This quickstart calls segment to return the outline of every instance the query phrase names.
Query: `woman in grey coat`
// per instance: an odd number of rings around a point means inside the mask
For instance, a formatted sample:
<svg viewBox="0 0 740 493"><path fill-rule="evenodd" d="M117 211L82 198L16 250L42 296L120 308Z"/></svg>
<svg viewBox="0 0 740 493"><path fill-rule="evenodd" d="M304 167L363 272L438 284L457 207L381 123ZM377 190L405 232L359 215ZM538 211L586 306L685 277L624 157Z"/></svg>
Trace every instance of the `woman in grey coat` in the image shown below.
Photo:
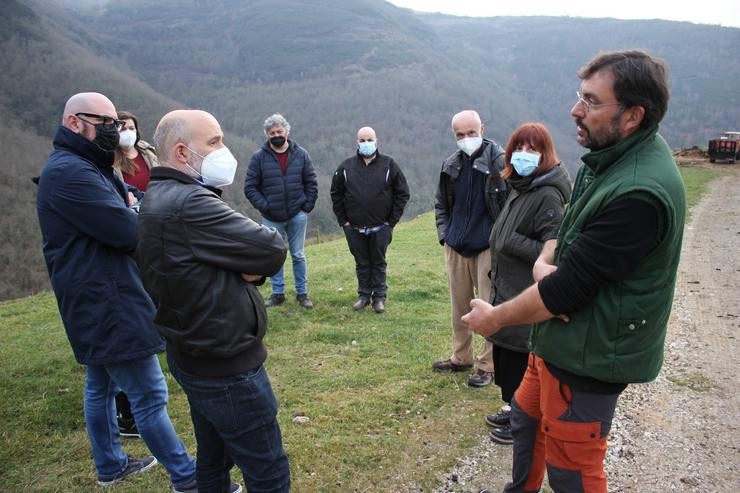
<svg viewBox="0 0 740 493"><path fill-rule="evenodd" d="M506 149L504 171L500 174L510 182L511 192L491 231L490 240L492 266L491 271L492 288L490 302L495 306L514 297L533 284L532 268L546 242L554 242L571 192L571 183L568 173L559 161L550 134L542 123L525 123L516 129L509 139ZM504 328L489 338L494 344L494 382L501 388L502 400L509 404L525 372L529 350L528 341L531 325L518 325ZM493 429L490 434L492 440L506 444L512 443L509 419L510 408L506 404L498 414L486 416L486 421Z"/></svg>

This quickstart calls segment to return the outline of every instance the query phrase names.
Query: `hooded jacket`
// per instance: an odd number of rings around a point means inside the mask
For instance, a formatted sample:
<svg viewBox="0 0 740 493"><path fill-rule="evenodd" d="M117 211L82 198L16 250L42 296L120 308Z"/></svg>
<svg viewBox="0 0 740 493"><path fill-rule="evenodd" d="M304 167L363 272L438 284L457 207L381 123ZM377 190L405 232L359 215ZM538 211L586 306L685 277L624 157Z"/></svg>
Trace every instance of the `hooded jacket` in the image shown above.
<svg viewBox="0 0 740 493"><path fill-rule="evenodd" d="M491 304L498 305L516 296L534 283L532 268L546 241L556 239L559 227L572 189L569 175L563 165L557 165L538 177L510 177L511 192L492 229L490 238L491 258ZM524 353L528 352L528 341L531 324L503 328L490 338L495 344L513 351Z"/></svg>
<svg viewBox="0 0 740 493"><path fill-rule="evenodd" d="M112 166L113 153L103 151L92 142L64 127L59 127L54 138L54 150L49 157L40 178L36 204L43 241L43 253L64 326L76 359L80 364L101 365L138 359L163 351L164 345L153 324L154 307L142 284L137 267L132 256L137 244L137 214L126 206L126 186L114 173Z"/></svg>
<svg viewBox="0 0 740 493"><path fill-rule="evenodd" d="M220 197L220 191L203 185L178 170L161 166L152 169L150 185L142 201L139 216L139 244L136 255L144 284L157 305L155 325L166 341L168 353L182 370L193 375L217 377L234 375L256 368L265 361L267 353L262 341L267 327L266 308L256 285L243 279L242 274L271 276L281 268L286 256L286 249L283 239L275 229L264 227L231 209Z"/></svg>

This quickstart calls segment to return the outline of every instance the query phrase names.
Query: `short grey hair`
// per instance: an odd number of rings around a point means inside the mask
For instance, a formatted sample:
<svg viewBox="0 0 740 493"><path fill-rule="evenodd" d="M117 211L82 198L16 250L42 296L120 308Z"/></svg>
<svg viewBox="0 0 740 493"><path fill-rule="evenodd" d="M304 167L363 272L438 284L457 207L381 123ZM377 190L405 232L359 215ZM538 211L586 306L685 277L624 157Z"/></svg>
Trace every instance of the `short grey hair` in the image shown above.
<svg viewBox="0 0 740 493"><path fill-rule="evenodd" d="M290 132L290 125L286 119L279 113L275 113L267 118L263 123L263 127L265 134L273 127L277 125L281 126L285 128L286 132Z"/></svg>
<svg viewBox="0 0 740 493"><path fill-rule="evenodd" d="M153 139L154 146L163 162L169 164L170 155L175 145L179 143L183 143L189 146L191 142L192 135L190 126L185 119L176 116L172 116L160 122L155 131Z"/></svg>

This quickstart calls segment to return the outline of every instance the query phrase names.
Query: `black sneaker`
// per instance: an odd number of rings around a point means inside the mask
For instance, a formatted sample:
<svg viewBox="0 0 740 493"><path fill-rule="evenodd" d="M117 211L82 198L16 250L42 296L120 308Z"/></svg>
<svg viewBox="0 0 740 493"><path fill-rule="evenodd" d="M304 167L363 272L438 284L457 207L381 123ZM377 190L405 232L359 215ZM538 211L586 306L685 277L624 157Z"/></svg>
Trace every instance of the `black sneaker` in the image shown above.
<svg viewBox="0 0 740 493"><path fill-rule="evenodd" d="M133 476L147 471L157 464L157 458L150 456L141 459L137 459L130 456L128 458L128 463L126 468L113 478L108 480L97 480L98 485L103 486L109 486Z"/></svg>
<svg viewBox="0 0 740 493"><path fill-rule="evenodd" d="M504 426L508 426L510 424L511 410L510 406L504 406L501 411L496 414L485 416L485 423L494 428L500 428Z"/></svg>
<svg viewBox="0 0 740 493"><path fill-rule="evenodd" d="M271 307L280 305L284 303L285 301L285 295L283 294L272 294L268 300L265 305L267 307Z"/></svg>
<svg viewBox="0 0 740 493"><path fill-rule="evenodd" d="M198 493L197 485L196 480L192 480L192 481L180 487L173 487L173 493ZM230 486L229 493L242 493L242 487L239 483L231 482Z"/></svg>
<svg viewBox="0 0 740 493"><path fill-rule="evenodd" d="M497 443L504 444L508 445L513 443L512 431L510 425L505 425L504 427L498 428L493 429L489 434L491 440Z"/></svg>
<svg viewBox="0 0 740 493"><path fill-rule="evenodd" d="M296 298L300 306L306 309L310 309L314 308L314 306L312 302L309 298L307 294L298 294Z"/></svg>
<svg viewBox="0 0 740 493"><path fill-rule="evenodd" d="M133 419L127 419L119 418L118 420L119 432L121 437L140 438L139 432L135 422Z"/></svg>
<svg viewBox="0 0 740 493"><path fill-rule="evenodd" d="M479 369L475 373L470 376L468 381L468 385L472 387L484 387L489 385L493 380L493 372L489 372Z"/></svg>
<svg viewBox="0 0 740 493"><path fill-rule="evenodd" d="M432 364L433 371L444 372L449 372L447 371L455 372L459 372L466 371L472 368L472 364L463 365L453 363L450 359L446 359L448 360L437 361Z"/></svg>

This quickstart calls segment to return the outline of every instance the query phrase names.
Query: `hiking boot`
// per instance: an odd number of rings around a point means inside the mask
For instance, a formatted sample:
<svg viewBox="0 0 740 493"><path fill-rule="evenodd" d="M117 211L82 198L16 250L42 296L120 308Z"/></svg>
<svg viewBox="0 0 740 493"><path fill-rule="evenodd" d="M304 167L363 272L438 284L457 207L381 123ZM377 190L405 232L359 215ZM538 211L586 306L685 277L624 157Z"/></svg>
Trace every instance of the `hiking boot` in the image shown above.
<svg viewBox="0 0 740 493"><path fill-rule="evenodd" d="M285 301L285 295L283 294L275 294L273 293L268 300L265 305L267 307L272 307L280 305L284 303Z"/></svg>
<svg viewBox="0 0 740 493"><path fill-rule="evenodd" d="M127 478L147 471L157 464L157 459L151 456L146 457L141 459L137 459L130 456L128 458L128 463L125 469L112 478L107 480L97 480L98 485L103 486L109 486L126 479Z"/></svg>
<svg viewBox="0 0 740 493"><path fill-rule="evenodd" d="M502 427L494 429L489 433L491 440L497 443L508 445L513 443L512 431L510 425L506 425Z"/></svg>
<svg viewBox="0 0 740 493"><path fill-rule="evenodd" d="M361 297L359 297L357 302L353 304L352 308L356 311L362 310L363 309L370 304L370 302L369 298Z"/></svg>
<svg viewBox="0 0 740 493"><path fill-rule="evenodd" d="M510 406L504 406L501 411L496 414L486 416L485 419L486 424L494 428L501 428L510 424L511 410Z"/></svg>
<svg viewBox="0 0 740 493"><path fill-rule="evenodd" d="M468 385L472 387L484 387L488 385L492 382L493 378L493 372L489 372L479 369L475 373L471 375L468 381Z"/></svg>
<svg viewBox="0 0 740 493"><path fill-rule="evenodd" d="M446 359L448 360L437 361L432 364L433 371L444 372L459 372L466 371L472 368L473 364L460 365L453 363L450 359Z"/></svg>
<svg viewBox="0 0 740 493"><path fill-rule="evenodd" d="M180 487L173 487L173 493L198 493L197 484L195 479L190 482ZM229 489L229 493L242 493L242 487L239 483L231 482Z"/></svg>
<svg viewBox="0 0 740 493"><path fill-rule="evenodd" d="M307 294L298 294L296 298L298 302L301 307L306 309L310 309L314 308L314 306L312 302L309 298Z"/></svg>
<svg viewBox="0 0 740 493"><path fill-rule="evenodd" d="M121 437L140 438L140 433L139 435L138 429L134 420L132 419L118 418L119 433Z"/></svg>
<svg viewBox="0 0 740 493"><path fill-rule="evenodd" d="M372 304L372 307L375 312L379 314L383 313L385 309L384 304L384 300L382 299L375 299Z"/></svg>

